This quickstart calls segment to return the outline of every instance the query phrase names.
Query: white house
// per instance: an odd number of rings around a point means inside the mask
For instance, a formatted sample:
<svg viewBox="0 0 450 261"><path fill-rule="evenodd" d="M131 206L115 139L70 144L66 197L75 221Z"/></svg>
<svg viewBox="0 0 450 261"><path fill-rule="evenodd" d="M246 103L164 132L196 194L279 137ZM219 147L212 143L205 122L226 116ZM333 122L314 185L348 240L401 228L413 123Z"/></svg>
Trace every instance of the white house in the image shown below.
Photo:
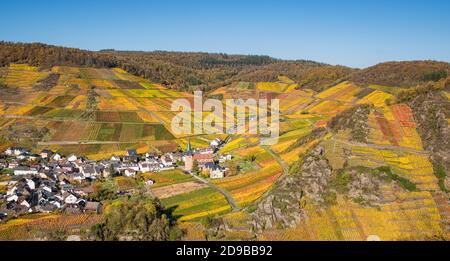
<svg viewBox="0 0 450 261"><path fill-rule="evenodd" d="M78 159L76 155L72 154L73 155L71 155L66 159L70 162L74 162Z"/></svg>
<svg viewBox="0 0 450 261"><path fill-rule="evenodd" d="M60 161L62 158L62 156L60 154L56 153L52 156L52 160L56 161Z"/></svg>
<svg viewBox="0 0 450 261"><path fill-rule="evenodd" d="M136 175L136 171L132 169L125 169L125 173L124 171L125 176L130 177L134 177Z"/></svg>
<svg viewBox="0 0 450 261"><path fill-rule="evenodd" d="M169 154L167 154L162 157L161 156L161 161L164 166L165 167L169 167L173 166L173 159L171 155Z"/></svg>
<svg viewBox="0 0 450 261"><path fill-rule="evenodd" d="M27 156L23 154L19 154L21 155L17 155L16 158L20 160L23 160L27 158Z"/></svg>
<svg viewBox="0 0 450 261"><path fill-rule="evenodd" d="M117 169L122 170L130 169L135 171L139 171L140 169L139 165L135 163L125 163L123 164Z"/></svg>
<svg viewBox="0 0 450 261"><path fill-rule="evenodd" d="M38 170L37 169L23 166L19 166L14 169L14 175L34 175L38 174Z"/></svg>
<svg viewBox="0 0 450 261"><path fill-rule="evenodd" d="M78 198L72 194L69 194L64 200L65 203L68 204L75 204L77 202Z"/></svg>
<svg viewBox="0 0 450 261"><path fill-rule="evenodd" d="M8 196L15 195L17 190L17 187L15 186L11 188L7 191L6 195Z"/></svg>
<svg viewBox="0 0 450 261"><path fill-rule="evenodd" d="M138 163L140 171L143 172L149 172L153 171L152 168L152 164L148 162L140 162Z"/></svg>
<svg viewBox="0 0 450 261"><path fill-rule="evenodd" d="M52 191L53 190L49 187L45 185L41 188L44 190L51 193Z"/></svg>
<svg viewBox="0 0 450 261"><path fill-rule="evenodd" d="M12 162L8 162L8 168L13 169L11 168L15 168L19 166L19 163L16 161L10 161Z"/></svg>
<svg viewBox="0 0 450 261"><path fill-rule="evenodd" d="M208 171L211 179L216 179L223 178L224 176L224 169L218 165L213 163L206 163L204 167L204 169Z"/></svg>
<svg viewBox="0 0 450 261"><path fill-rule="evenodd" d="M30 161L34 161L38 159L39 155L34 154L30 154L29 156L28 154L28 160Z"/></svg>
<svg viewBox="0 0 450 261"><path fill-rule="evenodd" d="M115 161L116 162L120 161L120 157L116 156L113 155L110 160L111 161Z"/></svg>
<svg viewBox="0 0 450 261"><path fill-rule="evenodd" d="M213 179L219 179L224 178L224 174L223 170L219 169L215 169L210 171L210 178Z"/></svg>
<svg viewBox="0 0 450 261"><path fill-rule="evenodd" d="M8 201L6 202L17 201L18 200L18 196L17 195L13 195L11 196L6 199Z"/></svg>
<svg viewBox="0 0 450 261"><path fill-rule="evenodd" d="M31 204L30 206L30 202L29 204L26 200L24 200L19 204L28 208L30 208Z"/></svg>
<svg viewBox="0 0 450 261"><path fill-rule="evenodd" d="M58 209L61 208L61 204L57 201L51 201L50 203L57 207Z"/></svg>
<svg viewBox="0 0 450 261"><path fill-rule="evenodd" d="M222 142L221 141L221 140L217 138L215 139L214 140L210 142L210 146L215 147L219 146Z"/></svg>
<svg viewBox="0 0 450 261"><path fill-rule="evenodd" d="M13 155L13 153L14 149L10 147L9 148L8 147L6 151L5 149L4 155L5 154L9 156Z"/></svg>
<svg viewBox="0 0 450 261"><path fill-rule="evenodd" d="M35 183L34 181L30 179L26 179L27 184L30 189L33 190L35 189Z"/></svg>
<svg viewBox="0 0 450 261"><path fill-rule="evenodd" d="M224 154L226 155L220 155L219 158L219 162L222 163L228 161L232 159L232 155L228 154Z"/></svg>
<svg viewBox="0 0 450 261"><path fill-rule="evenodd" d="M23 148L19 148L9 147L4 153L9 156L17 156L27 153L27 150Z"/></svg>

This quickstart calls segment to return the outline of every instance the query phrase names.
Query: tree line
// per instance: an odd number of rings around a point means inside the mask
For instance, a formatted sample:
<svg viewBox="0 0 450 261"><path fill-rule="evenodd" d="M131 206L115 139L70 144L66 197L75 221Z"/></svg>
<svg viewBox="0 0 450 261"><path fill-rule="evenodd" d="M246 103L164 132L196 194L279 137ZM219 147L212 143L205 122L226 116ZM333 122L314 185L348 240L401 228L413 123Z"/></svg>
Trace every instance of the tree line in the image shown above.
<svg viewBox="0 0 450 261"><path fill-rule="evenodd" d="M58 65L96 67L109 68L118 67L130 73L177 90L188 91L199 90L208 91L237 82L277 81L279 75L284 75L298 83L300 88L308 88L320 91L344 80L350 80L363 85L376 84L392 86L409 87L429 81L437 81L448 76L450 72L450 64L442 62L428 61L391 62L379 64L360 70L338 65L334 66L307 60L280 60L268 56L250 55L233 55L217 53L152 51L153 52L135 51L119 51L111 49L102 50L97 52L49 45L38 43L17 43L1 41L0 46L0 67L6 66L12 63L24 63L45 68Z"/></svg>
<svg viewBox="0 0 450 261"><path fill-rule="evenodd" d="M320 77L316 76L308 77L310 73L318 75L317 69L322 68L333 71L331 82L349 71L349 68L331 66L310 61L301 60L295 61L284 61L267 56L215 54L198 52L177 52L155 51L151 52L131 51L118 51L111 49L106 49L98 52L48 45L40 43L15 43L2 41L0 45L0 67L6 66L12 63L24 63L45 68L59 65L72 66L100 67L105 68L119 67L134 75L142 77L154 82L163 84L174 89L185 91L200 90L207 91L230 84L237 81L246 81L250 82L263 81L276 81L278 76L282 74L297 80L306 79L307 83L316 83L330 76Z"/></svg>

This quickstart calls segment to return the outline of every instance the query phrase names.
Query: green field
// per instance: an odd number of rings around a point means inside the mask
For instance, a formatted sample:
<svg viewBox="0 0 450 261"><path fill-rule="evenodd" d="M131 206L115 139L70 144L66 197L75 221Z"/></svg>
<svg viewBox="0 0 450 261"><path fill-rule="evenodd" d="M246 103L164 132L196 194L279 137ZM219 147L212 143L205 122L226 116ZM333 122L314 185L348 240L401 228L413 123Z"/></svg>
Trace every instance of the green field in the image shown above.
<svg viewBox="0 0 450 261"><path fill-rule="evenodd" d="M191 220L213 215L224 213L231 209L227 201L223 195L215 190L211 188L204 188L191 192L175 196L162 200L162 203L168 208L172 210L175 217L180 217L180 220Z"/></svg>
<svg viewBox="0 0 450 261"><path fill-rule="evenodd" d="M142 175L146 179L150 179L154 181L155 181L155 184L151 188L155 188L167 186L171 185L190 181L194 181L194 179L188 174L186 174L180 170L166 170L168 171L164 171L156 173L146 173Z"/></svg>

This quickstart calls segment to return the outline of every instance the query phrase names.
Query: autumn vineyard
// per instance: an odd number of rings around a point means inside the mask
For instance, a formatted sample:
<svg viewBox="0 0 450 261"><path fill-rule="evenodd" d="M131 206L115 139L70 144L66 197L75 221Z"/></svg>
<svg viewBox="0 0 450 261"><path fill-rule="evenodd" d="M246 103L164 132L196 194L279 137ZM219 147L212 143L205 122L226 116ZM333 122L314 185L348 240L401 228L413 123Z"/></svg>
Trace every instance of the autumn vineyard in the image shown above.
<svg viewBox="0 0 450 261"><path fill-rule="evenodd" d="M183 152L189 143L194 148L207 148L216 138L225 142L216 155L231 155L232 159L226 162L227 171L222 179L214 179L187 174L181 166L159 172L149 171L130 176L111 176L96 180L85 198L102 203L103 212L70 214L63 211L46 213L26 213L2 220L0 227L0 240L52 239L63 240L72 235L78 235L82 239L92 239L96 236L106 240L120 240L130 235L122 231L110 238L101 228L110 227L122 211L138 211L132 207L134 197L144 197L142 205L155 201L153 206L144 205L143 209L152 209L161 222L178 232L175 239L194 240L448 240L450 235L450 164L449 160L450 88L450 64L427 61L381 64L362 70L308 62L277 61L264 57L223 57L213 54L195 53L183 55L185 66L195 68L187 78L182 65L177 65L177 53L143 53L147 60L168 64L180 70L178 76L166 71L160 75L131 53L114 51L92 52L77 50L69 52L62 48L43 45L30 45L1 42L0 50L0 152L12 147L24 147L36 154L47 149L65 156L74 155L97 161L108 160L112 157L127 157L130 149L140 155ZM205 97L221 99L266 97L280 100L280 134L278 144L261 147L259 135L230 135L222 134L178 135L171 130L171 122L176 113L170 109L173 101L182 97L192 102L194 89L203 89ZM2 167L0 178L0 196L5 199L12 181L17 181L8 167ZM431 79L411 76L418 74L429 75L430 71L440 73L441 77ZM239 70L226 80L220 78L233 70ZM28 57L16 56L24 49L28 50ZM231 59L228 65L211 65ZM166 241L167 238L141 238ZM133 226L131 221L122 227Z"/></svg>

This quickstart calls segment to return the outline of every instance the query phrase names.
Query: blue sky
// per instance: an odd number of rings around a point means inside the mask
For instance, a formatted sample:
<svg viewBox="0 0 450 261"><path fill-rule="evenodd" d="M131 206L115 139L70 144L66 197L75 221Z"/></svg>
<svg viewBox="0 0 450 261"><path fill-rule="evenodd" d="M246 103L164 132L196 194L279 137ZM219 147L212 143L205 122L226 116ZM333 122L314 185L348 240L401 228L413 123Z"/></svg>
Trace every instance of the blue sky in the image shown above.
<svg viewBox="0 0 450 261"><path fill-rule="evenodd" d="M412 0L308 1L268 1L202 0L182 1L168 0L164 1L102 0L89 1L81 0L17 0L13 1L0 1L0 40L28 42L41 42L92 50L111 48L123 50L164 50L222 52L236 54L263 54L286 59L307 59L334 64L341 64L354 67L366 67L383 61L425 59L450 61L450 1L442 0L416 1Z"/></svg>

